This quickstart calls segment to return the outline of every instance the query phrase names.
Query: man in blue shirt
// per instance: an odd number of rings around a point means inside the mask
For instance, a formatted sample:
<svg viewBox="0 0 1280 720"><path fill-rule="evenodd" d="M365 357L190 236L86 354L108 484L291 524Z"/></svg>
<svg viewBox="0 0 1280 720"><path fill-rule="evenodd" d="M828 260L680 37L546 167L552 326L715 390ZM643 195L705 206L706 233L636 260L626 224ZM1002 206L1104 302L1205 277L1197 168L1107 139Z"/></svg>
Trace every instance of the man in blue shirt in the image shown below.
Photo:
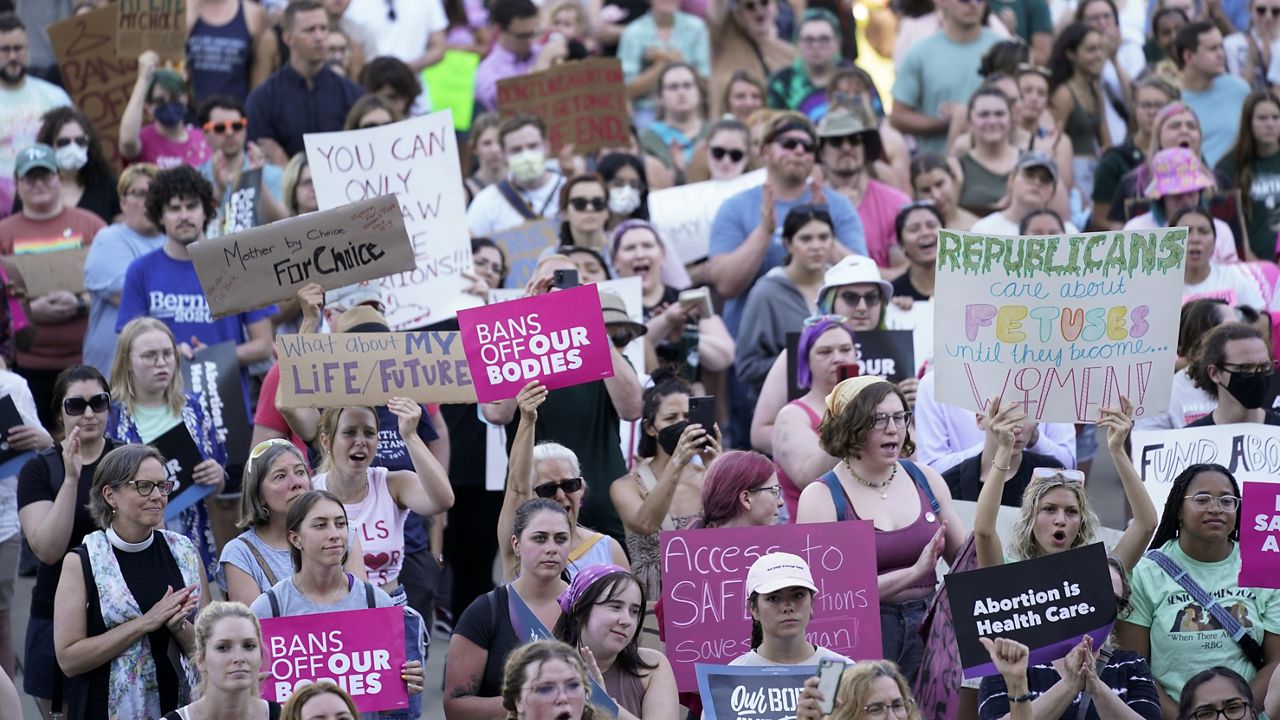
<svg viewBox="0 0 1280 720"><path fill-rule="evenodd" d="M1183 27L1178 33L1175 48L1175 60L1181 69L1180 86L1183 102L1194 111L1201 125L1202 137L1202 153L1209 167L1216 165L1228 152L1235 143L1244 102L1250 92L1250 85L1240 78L1227 72L1222 33L1211 21L1197 21Z"/></svg>
<svg viewBox="0 0 1280 720"><path fill-rule="evenodd" d="M248 140L259 143L270 162L283 167L294 154L305 150L303 134L343 130L346 114L364 91L360 86L330 70L327 65L328 15L323 6L314 0L295 0L285 9L282 24L284 41L290 52L288 63L251 92L247 100Z"/></svg>

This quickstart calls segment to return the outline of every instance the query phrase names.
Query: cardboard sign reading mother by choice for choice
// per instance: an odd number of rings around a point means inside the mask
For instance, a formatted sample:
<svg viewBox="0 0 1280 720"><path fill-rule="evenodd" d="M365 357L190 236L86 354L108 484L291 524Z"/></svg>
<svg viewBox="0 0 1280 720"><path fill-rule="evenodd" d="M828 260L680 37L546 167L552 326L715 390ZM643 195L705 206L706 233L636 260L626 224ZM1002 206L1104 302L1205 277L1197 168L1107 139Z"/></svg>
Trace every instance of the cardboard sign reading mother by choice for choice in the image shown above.
<svg viewBox="0 0 1280 720"><path fill-rule="evenodd" d="M1030 417L1042 422L1097 422L1102 407L1119 407L1121 395L1132 400L1137 418L1165 411L1169 401L1178 328L1176 311L1184 285L1186 227L1155 230L1037 237L987 236L941 230L939 236L934 327L934 353L938 400L982 413L993 396L1024 405Z"/></svg>
<svg viewBox="0 0 1280 720"><path fill-rule="evenodd" d="M334 209L285 219L235 234L190 245L190 253L211 310L217 318L261 307L294 297L298 289L314 281L329 290L414 269L415 257L395 195L385 195Z"/></svg>
<svg viewBox="0 0 1280 720"><path fill-rule="evenodd" d="M404 708L408 705L407 687L400 677L400 669L405 661L405 643L403 611L399 606L261 619L264 652L264 666L271 674L262 684L263 698L282 704L300 687L322 680L334 681L350 695L361 713Z"/></svg>
<svg viewBox="0 0 1280 720"><path fill-rule="evenodd" d="M1007 637L1027 645L1031 650L1029 662L1035 664L1060 659L1087 634L1092 636L1095 649L1102 646L1116 617L1115 598L1103 543L1095 543L1087 546L1030 560L948 575L945 580L965 679L997 674L988 654L979 641L980 637Z"/></svg>
<svg viewBox="0 0 1280 720"><path fill-rule="evenodd" d="M1280 477L1280 427L1251 422L1170 430L1134 431L1131 438L1134 463L1158 512L1162 512L1173 482L1187 467L1197 464L1212 463L1226 467L1238 481L1276 482Z"/></svg>
<svg viewBox="0 0 1280 720"><path fill-rule="evenodd" d="M587 285L458 312L459 328L479 403L514 398L529 381L538 380L550 390L604 379L613 375L612 347L604 327L599 293L595 287Z"/></svg>
<svg viewBox="0 0 1280 720"><path fill-rule="evenodd" d="M773 552L790 552L806 560L819 590L813 599L813 614L806 633L811 642L856 660L882 657L879 607L875 558L867 549L874 547L874 531L869 521L831 523L666 531L661 532L661 559L666 647L681 692L697 692L696 663L725 664L750 651L751 619L745 585L748 570L758 557Z"/></svg>

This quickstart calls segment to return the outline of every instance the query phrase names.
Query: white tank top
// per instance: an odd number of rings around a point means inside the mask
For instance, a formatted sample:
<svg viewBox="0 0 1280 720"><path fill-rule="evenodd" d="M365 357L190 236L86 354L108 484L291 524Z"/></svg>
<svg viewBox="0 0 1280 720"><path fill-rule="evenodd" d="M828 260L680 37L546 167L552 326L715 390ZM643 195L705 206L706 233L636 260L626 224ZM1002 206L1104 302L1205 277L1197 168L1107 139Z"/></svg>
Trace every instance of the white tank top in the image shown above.
<svg viewBox="0 0 1280 720"><path fill-rule="evenodd" d="M365 567L370 582L379 587L397 581L403 564L404 548L404 525L409 511L398 506L391 495L387 481L388 471L385 467L370 467L367 472L368 486L364 499L357 503L345 503L349 522L361 540ZM314 475L313 488L327 490L327 472Z"/></svg>

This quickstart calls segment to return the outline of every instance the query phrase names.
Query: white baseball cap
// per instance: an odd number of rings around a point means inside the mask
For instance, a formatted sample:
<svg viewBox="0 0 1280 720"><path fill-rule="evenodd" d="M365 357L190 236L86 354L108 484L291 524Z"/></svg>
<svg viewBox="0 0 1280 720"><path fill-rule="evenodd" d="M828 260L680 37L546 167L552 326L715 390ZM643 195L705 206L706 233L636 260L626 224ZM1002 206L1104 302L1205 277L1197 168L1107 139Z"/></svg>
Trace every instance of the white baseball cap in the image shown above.
<svg viewBox="0 0 1280 720"><path fill-rule="evenodd" d="M796 555L783 552L776 552L761 556L752 565L748 572L746 584L747 593L767 594L789 587L803 587L816 593L817 589L809 567L803 559Z"/></svg>

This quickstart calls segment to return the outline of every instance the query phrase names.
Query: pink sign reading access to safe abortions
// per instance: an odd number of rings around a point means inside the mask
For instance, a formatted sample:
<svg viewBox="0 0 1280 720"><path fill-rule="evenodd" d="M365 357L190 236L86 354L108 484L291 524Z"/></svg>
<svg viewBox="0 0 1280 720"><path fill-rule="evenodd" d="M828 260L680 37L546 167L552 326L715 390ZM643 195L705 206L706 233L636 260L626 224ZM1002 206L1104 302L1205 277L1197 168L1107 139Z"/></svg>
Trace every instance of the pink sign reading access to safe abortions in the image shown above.
<svg viewBox="0 0 1280 720"><path fill-rule="evenodd" d="M332 680L351 695L361 713L404 708L408 705L407 685L401 680L401 668L406 659L403 611L399 606L262 619L261 624L265 653L265 667L271 674L262 684L263 698L282 704L301 686L321 680Z"/></svg>
<svg viewBox="0 0 1280 720"><path fill-rule="evenodd" d="M598 289L588 285L457 312L459 327L478 402L491 402L515 397L530 380L538 380L550 390L612 377L613 369L610 341L604 327Z"/></svg>
<svg viewBox="0 0 1280 720"><path fill-rule="evenodd" d="M1280 483L1257 481L1243 483L1240 525L1240 540L1241 566L1238 582L1241 587L1280 588Z"/></svg>

